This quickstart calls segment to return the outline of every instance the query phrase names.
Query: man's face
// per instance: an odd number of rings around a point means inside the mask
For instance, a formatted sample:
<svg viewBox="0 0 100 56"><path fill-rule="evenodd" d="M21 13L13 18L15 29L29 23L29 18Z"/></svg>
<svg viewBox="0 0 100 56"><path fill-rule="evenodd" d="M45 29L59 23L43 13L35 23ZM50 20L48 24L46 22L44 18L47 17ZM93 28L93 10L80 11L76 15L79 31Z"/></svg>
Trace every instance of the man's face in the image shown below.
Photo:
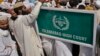
<svg viewBox="0 0 100 56"><path fill-rule="evenodd" d="M8 20L0 20L0 28L5 29L9 28L8 27Z"/></svg>
<svg viewBox="0 0 100 56"><path fill-rule="evenodd" d="M12 16L16 17L17 15L12 8L10 11L9 9L9 12Z"/></svg>

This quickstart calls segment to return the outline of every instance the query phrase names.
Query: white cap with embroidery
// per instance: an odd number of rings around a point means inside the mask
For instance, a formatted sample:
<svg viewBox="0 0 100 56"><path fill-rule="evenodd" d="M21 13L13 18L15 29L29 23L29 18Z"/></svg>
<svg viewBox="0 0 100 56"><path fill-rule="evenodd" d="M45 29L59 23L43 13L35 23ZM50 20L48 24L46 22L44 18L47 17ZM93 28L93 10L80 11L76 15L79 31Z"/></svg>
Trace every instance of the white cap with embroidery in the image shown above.
<svg viewBox="0 0 100 56"><path fill-rule="evenodd" d="M24 5L27 9L35 7L34 6L34 4L32 3L27 2L23 2Z"/></svg>
<svg viewBox="0 0 100 56"><path fill-rule="evenodd" d="M3 12L0 12L0 20L5 20L11 17L11 15L7 13Z"/></svg>
<svg viewBox="0 0 100 56"><path fill-rule="evenodd" d="M91 3L91 0L85 0L85 3Z"/></svg>

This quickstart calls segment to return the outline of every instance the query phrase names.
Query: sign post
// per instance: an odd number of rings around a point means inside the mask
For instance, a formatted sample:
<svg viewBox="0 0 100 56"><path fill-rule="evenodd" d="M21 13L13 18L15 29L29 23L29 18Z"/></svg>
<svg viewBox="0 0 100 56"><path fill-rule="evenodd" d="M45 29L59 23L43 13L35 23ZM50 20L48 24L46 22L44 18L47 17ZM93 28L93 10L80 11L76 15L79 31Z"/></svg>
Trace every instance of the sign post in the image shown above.
<svg viewBox="0 0 100 56"><path fill-rule="evenodd" d="M47 37L60 40L65 41L67 42L76 44L88 47L95 49L96 35L96 25L97 27L96 22L96 16L94 11L90 11L89 13L89 11L73 10L72 9L68 10L64 9L48 8L42 8L38 17L36 24L38 34L43 36L47 36Z"/></svg>

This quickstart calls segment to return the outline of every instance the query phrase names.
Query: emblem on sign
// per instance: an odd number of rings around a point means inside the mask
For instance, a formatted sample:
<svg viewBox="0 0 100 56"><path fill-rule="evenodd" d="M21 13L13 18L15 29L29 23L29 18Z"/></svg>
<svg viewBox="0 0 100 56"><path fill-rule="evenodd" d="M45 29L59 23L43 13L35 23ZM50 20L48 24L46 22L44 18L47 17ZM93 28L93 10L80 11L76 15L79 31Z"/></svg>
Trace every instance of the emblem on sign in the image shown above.
<svg viewBox="0 0 100 56"><path fill-rule="evenodd" d="M57 29L61 30L65 30L69 29L69 22L67 18L68 17L62 16L55 16L57 15L53 16L53 21L52 19L54 27Z"/></svg>

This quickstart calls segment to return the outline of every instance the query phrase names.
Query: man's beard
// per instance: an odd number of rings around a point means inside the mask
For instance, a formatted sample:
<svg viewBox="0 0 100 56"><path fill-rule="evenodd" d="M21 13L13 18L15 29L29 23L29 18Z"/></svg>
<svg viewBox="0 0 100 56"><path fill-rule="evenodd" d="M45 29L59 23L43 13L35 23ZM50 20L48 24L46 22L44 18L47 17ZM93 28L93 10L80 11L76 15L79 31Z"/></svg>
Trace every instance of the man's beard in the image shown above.
<svg viewBox="0 0 100 56"><path fill-rule="evenodd" d="M17 18L17 16L12 16L11 19L15 21Z"/></svg>

